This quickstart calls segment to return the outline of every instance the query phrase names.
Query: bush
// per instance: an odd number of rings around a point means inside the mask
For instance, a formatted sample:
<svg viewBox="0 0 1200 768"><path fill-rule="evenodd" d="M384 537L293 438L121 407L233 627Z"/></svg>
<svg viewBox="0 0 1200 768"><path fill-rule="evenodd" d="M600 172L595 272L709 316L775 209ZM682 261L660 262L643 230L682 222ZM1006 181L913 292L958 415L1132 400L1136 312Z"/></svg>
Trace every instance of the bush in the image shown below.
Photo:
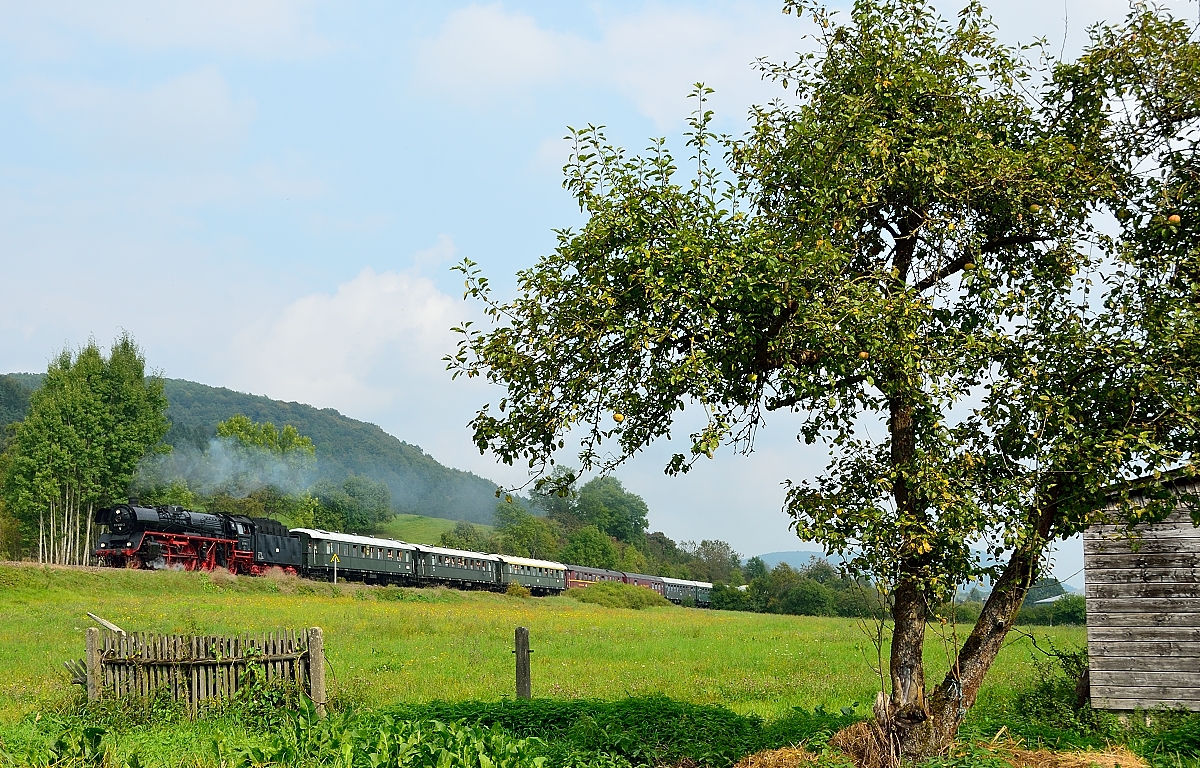
<svg viewBox="0 0 1200 768"><path fill-rule="evenodd" d="M523 585L515 581L511 581L506 588L506 594L509 596L523 598L529 598L531 595L531 591Z"/></svg>
<svg viewBox="0 0 1200 768"><path fill-rule="evenodd" d="M306 700L301 708L261 746L252 746L237 752L227 761L219 743L216 750L223 764L293 766L327 765L331 766L384 765L400 768L424 768L437 765L446 768L542 768L546 758L536 755L542 745L535 739L517 739L502 730L456 723L447 724L436 721L403 721L389 715L361 716L350 713L333 713L322 719L310 701Z"/></svg>
<svg viewBox="0 0 1200 768"><path fill-rule="evenodd" d="M831 590L815 579L803 577L784 595L781 605L782 612L788 614L814 616L831 616L835 614L835 596Z"/></svg>
<svg viewBox="0 0 1200 768"><path fill-rule="evenodd" d="M981 614L983 606L982 602L969 601L960 603L945 603L938 606L935 610L935 616L948 620L953 619L957 624L974 625Z"/></svg>
<svg viewBox="0 0 1200 768"><path fill-rule="evenodd" d="M752 610L749 593L727 585L718 583L713 586L711 593L711 600L712 608L718 610L747 611Z"/></svg>
<svg viewBox="0 0 1200 768"><path fill-rule="evenodd" d="M575 588L565 591L565 595L581 602L600 605L612 608L640 609L657 606L668 606L672 604L659 594L648 588L617 582L602 581L585 588Z"/></svg>
<svg viewBox="0 0 1200 768"><path fill-rule="evenodd" d="M387 710L396 719L460 721L501 729L520 738L536 736L544 742L548 764L554 768L581 768L586 765L619 768L628 765L673 765L693 763L723 768L754 752L827 738L834 732L858 719L848 707L838 715L796 709L770 724L755 715L740 715L720 706L685 703L664 697L628 698L616 702L544 700L510 700L498 702L441 702L401 705Z"/></svg>
<svg viewBox="0 0 1200 768"><path fill-rule="evenodd" d="M889 609L883 597L873 585L866 585L855 582L851 582L844 588L835 592L835 608L837 616L855 618L876 618L889 616Z"/></svg>
<svg viewBox="0 0 1200 768"><path fill-rule="evenodd" d="M1086 602L1083 596L1075 594L1069 594L1052 603L1026 606L1020 609L1017 618L1017 624L1032 625L1086 625Z"/></svg>

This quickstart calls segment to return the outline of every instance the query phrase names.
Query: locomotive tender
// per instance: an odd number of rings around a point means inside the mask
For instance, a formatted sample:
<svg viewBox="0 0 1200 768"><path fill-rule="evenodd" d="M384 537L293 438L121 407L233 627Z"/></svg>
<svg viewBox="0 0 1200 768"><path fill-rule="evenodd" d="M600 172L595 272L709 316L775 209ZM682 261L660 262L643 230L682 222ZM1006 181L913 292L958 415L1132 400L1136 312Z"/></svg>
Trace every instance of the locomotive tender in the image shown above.
<svg viewBox="0 0 1200 768"><path fill-rule="evenodd" d="M96 519L102 530L94 555L105 565L115 567L197 570L226 569L234 573L260 575L273 566L310 578L331 580L333 576L370 583L415 586L442 585L460 589L505 590L512 582L528 588L535 595L556 595L568 588L582 588L601 581L615 581L649 588L673 602L709 606L712 584L565 564L546 560L466 551L308 528L288 529L275 520L217 513L194 512L177 506L147 507L132 503L101 510Z"/></svg>

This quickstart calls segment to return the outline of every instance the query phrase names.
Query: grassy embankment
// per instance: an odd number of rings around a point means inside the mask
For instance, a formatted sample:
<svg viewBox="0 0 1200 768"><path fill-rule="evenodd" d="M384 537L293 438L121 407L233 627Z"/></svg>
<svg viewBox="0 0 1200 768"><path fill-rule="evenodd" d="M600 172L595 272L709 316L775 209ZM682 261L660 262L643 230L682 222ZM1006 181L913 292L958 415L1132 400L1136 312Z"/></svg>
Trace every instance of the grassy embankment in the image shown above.
<svg viewBox="0 0 1200 768"><path fill-rule="evenodd" d="M88 610L133 631L228 634L282 627L319 626L325 629L331 701L337 706L373 707L396 703L441 700L497 700L511 695L513 684L512 637L515 626L529 626L535 652L533 674L535 696L559 699L589 698L611 700L633 695L664 694L680 701L722 704L738 712L775 717L794 707L839 709L858 701L858 712L868 711L879 681L869 667L875 653L862 628L853 620L721 612L669 607L635 611L582 604L569 598L523 599L499 594L334 585L291 579L212 577L202 574L0 565L0 742L28 733L34 712L72 712L80 689L68 685L61 662L82 656ZM215 732L228 733L229 723L176 724L139 735L136 740L173 753L202 754ZM983 698L1005 695L1031 677L1029 640L1014 636L996 664ZM1082 628L1038 628L1059 646L1082 645ZM926 654L932 675L940 678L947 664L942 641L932 636Z"/></svg>
<svg viewBox="0 0 1200 768"><path fill-rule="evenodd" d="M397 514L393 519L379 527L376 534L381 537L396 539L410 543L434 545L438 544L441 534L452 530L458 521L410 514ZM493 527L480 524L472 524L489 533Z"/></svg>
<svg viewBox="0 0 1200 768"><path fill-rule="evenodd" d="M871 700L879 682L869 667L875 651L854 620L717 612L673 607L631 611L582 604L566 598L522 599L496 594L432 590L403 590L231 577L216 581L203 574L88 569L72 570L0 565L0 719L8 721L71 696L60 664L82 655L87 611L102 615L128 630L189 633L230 633L291 626L323 626L332 670L331 695L338 701L377 705L399 701L497 699L512 693L512 629L528 625L535 650L535 695L559 698L615 698L656 692L694 703L722 703L737 711L773 715L794 706L832 708ZM1014 636L990 676L989 689L994 693L1024 682L1029 674L1029 640ZM1082 645L1082 628L1038 628L1058 645ZM947 664L941 640L931 637L926 656L933 675L941 675Z"/></svg>

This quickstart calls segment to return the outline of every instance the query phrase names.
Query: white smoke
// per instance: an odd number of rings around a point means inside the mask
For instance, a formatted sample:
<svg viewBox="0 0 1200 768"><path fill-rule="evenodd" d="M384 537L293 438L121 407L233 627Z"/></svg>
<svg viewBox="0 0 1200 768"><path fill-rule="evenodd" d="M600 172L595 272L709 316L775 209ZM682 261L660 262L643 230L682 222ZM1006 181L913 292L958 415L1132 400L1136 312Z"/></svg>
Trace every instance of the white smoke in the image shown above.
<svg viewBox="0 0 1200 768"><path fill-rule="evenodd" d="M312 456L295 452L284 455L261 448L245 446L233 438L213 438L203 451L189 444L176 447L167 454L150 454L140 463L134 485L135 489L163 488L181 480L192 492L204 495L221 493L240 498L264 488L272 488L284 494L300 494L310 487L316 475L316 463Z"/></svg>

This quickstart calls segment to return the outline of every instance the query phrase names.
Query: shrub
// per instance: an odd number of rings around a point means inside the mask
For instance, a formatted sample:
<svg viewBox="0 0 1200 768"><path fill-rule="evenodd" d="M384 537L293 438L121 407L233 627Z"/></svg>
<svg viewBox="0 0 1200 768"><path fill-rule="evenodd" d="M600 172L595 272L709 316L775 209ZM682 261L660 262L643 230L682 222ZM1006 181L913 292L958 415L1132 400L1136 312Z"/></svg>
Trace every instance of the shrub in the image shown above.
<svg viewBox="0 0 1200 768"><path fill-rule="evenodd" d="M1052 603L1031 605L1021 608L1017 617L1017 623L1027 625L1081 625L1086 624L1086 602L1083 596L1075 594L1069 594Z"/></svg>
<svg viewBox="0 0 1200 768"><path fill-rule="evenodd" d="M630 765L703 765L724 768L749 753L812 741L820 741L858 719L849 706L841 714L795 709L770 724L755 715L740 715L724 707L686 703L661 697L630 698L613 702L578 700L509 700L497 702L440 702L401 705L387 710L395 719L462 721L500 729L520 737L538 736L543 742L549 765L555 768L626 768Z"/></svg>
<svg viewBox="0 0 1200 768"><path fill-rule="evenodd" d="M717 610L752 611L749 593L727 585L718 583L713 586L711 593L712 607Z"/></svg>
<svg viewBox="0 0 1200 768"><path fill-rule="evenodd" d="M945 603L938 606L935 610L935 616L948 620L953 619L957 624L975 625L982 611L983 606L982 602L969 601L960 603Z"/></svg>
<svg viewBox="0 0 1200 768"><path fill-rule="evenodd" d="M302 766L321 765L351 767L361 765L385 765L400 768L423 768L436 765L445 768L541 768L547 760L537 754L541 745L537 739L518 739L501 730L467 724L400 720L390 715L361 716L350 712L332 713L324 719L319 716L311 701L305 700L299 710L261 746L251 746L220 762L244 765ZM217 744L218 757L224 758L222 747Z"/></svg>
<svg viewBox="0 0 1200 768"><path fill-rule="evenodd" d="M832 591L821 583L808 577L803 577L785 595L781 604L782 612L797 615L820 616L830 616L835 614L835 597Z"/></svg>
<svg viewBox="0 0 1200 768"><path fill-rule="evenodd" d="M888 615L888 607L883 597L873 585L866 585L855 582L849 582L844 588L835 592L835 608L837 616L856 618L876 618Z"/></svg>
<svg viewBox="0 0 1200 768"><path fill-rule="evenodd" d="M522 598L527 598L531 596L531 591L523 585L515 581L511 581L508 585L505 593L510 596Z"/></svg>
<svg viewBox="0 0 1200 768"><path fill-rule="evenodd" d="M602 581L585 588L568 589L564 594L580 602L601 605L612 608L640 609L649 607L670 605L669 601L651 589L634 585L617 582Z"/></svg>

